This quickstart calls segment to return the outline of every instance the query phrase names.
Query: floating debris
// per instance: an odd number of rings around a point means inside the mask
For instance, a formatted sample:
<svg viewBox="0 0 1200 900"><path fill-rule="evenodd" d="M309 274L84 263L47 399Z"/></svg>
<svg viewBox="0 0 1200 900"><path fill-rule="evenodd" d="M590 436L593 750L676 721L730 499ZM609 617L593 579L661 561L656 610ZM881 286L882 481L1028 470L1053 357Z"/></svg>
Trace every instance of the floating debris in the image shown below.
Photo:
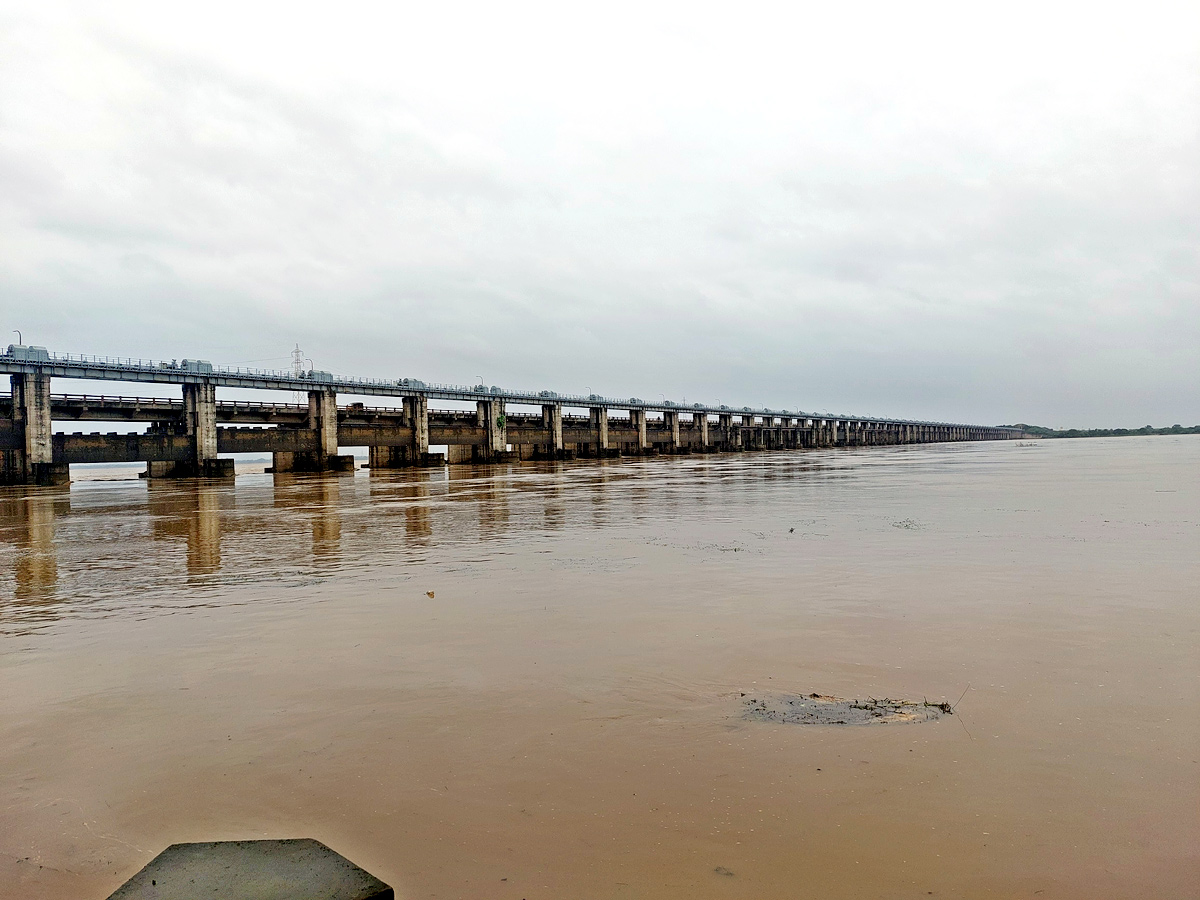
<svg viewBox="0 0 1200 900"><path fill-rule="evenodd" d="M754 720L811 725L849 725L894 724L932 721L954 712L949 702L910 701L885 698L881 699L851 700L813 693L806 695L743 695L746 717Z"/></svg>

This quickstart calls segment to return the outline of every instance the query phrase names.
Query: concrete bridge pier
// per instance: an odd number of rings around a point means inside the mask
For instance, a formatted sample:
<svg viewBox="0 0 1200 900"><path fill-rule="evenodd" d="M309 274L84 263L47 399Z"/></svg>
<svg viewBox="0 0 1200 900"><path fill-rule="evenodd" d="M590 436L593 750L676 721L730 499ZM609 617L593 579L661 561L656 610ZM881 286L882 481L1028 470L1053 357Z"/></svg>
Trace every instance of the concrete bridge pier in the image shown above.
<svg viewBox="0 0 1200 900"><path fill-rule="evenodd" d="M563 430L563 417L562 406L558 404L547 404L542 406L542 413L543 427L549 432L550 440L544 447L544 455L550 459L561 460L566 457Z"/></svg>
<svg viewBox="0 0 1200 900"><path fill-rule="evenodd" d="M732 415L726 414L718 414L718 431L720 435L721 449L727 451L738 449L740 445L739 435L733 426L733 419Z"/></svg>
<svg viewBox="0 0 1200 900"><path fill-rule="evenodd" d="M708 414L697 412L693 414L693 427L697 434L699 439L701 452L710 452L711 448L710 444Z"/></svg>
<svg viewBox="0 0 1200 900"><path fill-rule="evenodd" d="M506 422L504 401L497 399L477 402L477 411L480 425L484 428L486 443L480 450L484 461L490 462L501 461L507 453Z"/></svg>
<svg viewBox="0 0 1200 900"><path fill-rule="evenodd" d="M144 478L234 477L234 460L218 458L217 407L215 385L206 383L185 383L182 387L184 412L183 429L188 439L188 458L175 460L157 460L148 462Z"/></svg>
<svg viewBox="0 0 1200 900"><path fill-rule="evenodd" d="M680 441L679 412L672 410L667 410L663 412L663 418L664 428L667 433L667 439L664 443L664 448L666 452L673 454L680 452Z"/></svg>
<svg viewBox="0 0 1200 900"><path fill-rule="evenodd" d="M51 413L50 376L40 371L35 374L15 374L11 375L12 414L11 427L16 445L14 449L4 450L0 467L0 483L62 484L69 481L69 466L64 463L54 463Z"/></svg>
<svg viewBox="0 0 1200 900"><path fill-rule="evenodd" d="M648 442L647 429L646 413L644 409L630 409L629 412L631 424L637 435L637 438L633 446L634 452L640 455L644 455L648 453L650 449Z"/></svg>
<svg viewBox="0 0 1200 900"><path fill-rule="evenodd" d="M315 390L309 392L309 428L317 433L317 450L310 456L298 461L297 469L302 467L312 471L353 471L354 467L353 455L338 455L337 417L338 413L335 391L330 390Z"/></svg>
<svg viewBox="0 0 1200 900"><path fill-rule="evenodd" d="M323 389L309 391L307 426L316 436L316 449L301 451L277 451L273 453L273 467L269 470L276 473L289 472L354 472L354 456L338 454L337 407L336 391Z"/></svg>
<svg viewBox="0 0 1200 900"><path fill-rule="evenodd" d="M502 461L508 458L504 405L501 399L477 400L476 426L482 433L483 443L473 444L452 444L448 446L447 461L451 463L490 463Z"/></svg>
<svg viewBox="0 0 1200 900"><path fill-rule="evenodd" d="M387 469L417 466L437 466L445 462L442 454L429 454L429 430L428 399L422 396L402 397L402 423L411 429L412 438L409 442L396 445L373 445L368 447L370 469Z"/></svg>
<svg viewBox="0 0 1200 900"><path fill-rule="evenodd" d="M604 407L590 407L590 428L594 436L595 442L596 456L602 458L619 455L619 452L614 452L609 443L608 428L608 409Z"/></svg>
<svg viewBox="0 0 1200 900"><path fill-rule="evenodd" d="M740 445L743 450L755 450L759 449L759 442L755 427L755 417L751 415L742 415L740 418L740 426L738 430Z"/></svg>

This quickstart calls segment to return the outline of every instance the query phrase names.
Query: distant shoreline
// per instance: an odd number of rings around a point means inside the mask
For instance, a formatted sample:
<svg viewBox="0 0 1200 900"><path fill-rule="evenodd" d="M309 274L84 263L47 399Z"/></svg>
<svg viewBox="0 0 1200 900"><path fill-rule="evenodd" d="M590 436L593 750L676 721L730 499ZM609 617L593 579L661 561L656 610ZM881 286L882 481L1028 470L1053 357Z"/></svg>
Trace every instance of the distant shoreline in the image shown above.
<svg viewBox="0 0 1200 900"><path fill-rule="evenodd" d="M1136 429L1117 428L1113 429L1069 429L1059 430L1024 424L1015 425L1029 435L1045 438L1080 438L1126 436L1200 434L1200 425L1188 426L1175 425L1161 428L1146 426Z"/></svg>

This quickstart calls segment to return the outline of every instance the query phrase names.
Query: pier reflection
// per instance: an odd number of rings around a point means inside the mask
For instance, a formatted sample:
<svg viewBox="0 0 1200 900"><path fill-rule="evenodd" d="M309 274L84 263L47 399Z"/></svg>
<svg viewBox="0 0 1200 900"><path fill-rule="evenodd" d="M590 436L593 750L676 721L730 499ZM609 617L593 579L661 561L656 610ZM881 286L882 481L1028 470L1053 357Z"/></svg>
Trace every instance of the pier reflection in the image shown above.
<svg viewBox="0 0 1200 900"><path fill-rule="evenodd" d="M369 484L371 501L386 515L403 516L405 536L407 540L426 543L433 533L430 508L436 481L444 488L446 484L445 474L439 470L414 468L397 470L378 469L371 472Z"/></svg>
<svg viewBox="0 0 1200 900"><path fill-rule="evenodd" d="M424 542L433 536L430 505L431 492L431 473L421 471L407 487L411 503L405 508L405 529L407 538Z"/></svg>
<svg viewBox="0 0 1200 900"><path fill-rule="evenodd" d="M186 568L189 576L200 577L218 573L221 568L222 506L225 502L232 503L232 488L213 481L185 479L176 481L150 480L147 484L147 510L151 518L151 532L157 538L167 540L184 540L186 544Z"/></svg>
<svg viewBox="0 0 1200 900"><path fill-rule="evenodd" d="M335 566L340 560L342 545L342 485L345 475L326 475L279 473L272 475L272 506L289 514L283 521L285 534L296 533L291 524L293 514L306 517L311 540L311 563L317 567Z"/></svg>
<svg viewBox="0 0 1200 900"><path fill-rule="evenodd" d="M548 476L545 480L540 482L543 506L543 524L546 529L556 531L562 528L566 521L565 485L564 466L562 462L550 462L546 467Z"/></svg>
<svg viewBox="0 0 1200 900"><path fill-rule="evenodd" d="M312 552L314 567L334 565L339 561L342 536L342 518L340 510L342 477L324 477L309 479L307 498L311 506L311 519Z"/></svg>
<svg viewBox="0 0 1200 900"><path fill-rule="evenodd" d="M749 457L716 464L708 459L532 462L510 466L456 466L445 469L380 470L358 476L283 473L245 477L235 482L168 479L0 493L0 594L17 599L57 599L42 606L40 622L90 604L94 612L154 603L165 609L189 604L191 588L204 591L203 603L210 603L219 591L237 597L247 584L271 585L262 595L275 598L306 587L316 569L323 575L366 571L374 563L417 567L434 559L470 558L470 544L489 544L488 558L539 542L551 536L556 543L583 529L594 535L619 532L618 538L668 522L671 530L702 515L722 517L730 505L757 502L764 482L812 481L815 468Z"/></svg>
<svg viewBox="0 0 1200 900"><path fill-rule="evenodd" d="M0 539L9 544L17 551L13 570L13 598L22 601L54 600L58 583L58 562L55 544L56 518L70 512L69 491L64 488L33 488L0 497Z"/></svg>

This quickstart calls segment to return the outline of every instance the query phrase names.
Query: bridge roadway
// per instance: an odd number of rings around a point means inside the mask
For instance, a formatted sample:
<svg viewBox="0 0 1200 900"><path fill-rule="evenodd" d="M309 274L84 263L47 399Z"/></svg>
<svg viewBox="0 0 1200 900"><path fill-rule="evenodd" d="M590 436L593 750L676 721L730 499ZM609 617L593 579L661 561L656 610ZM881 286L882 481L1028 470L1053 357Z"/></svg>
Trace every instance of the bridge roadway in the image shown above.
<svg viewBox="0 0 1200 900"><path fill-rule="evenodd" d="M372 468L533 459L834 447L960 440L993 440L1020 437L1021 431L1009 428L706 405L644 402L640 399L503 390L497 387L428 384L414 379L385 380L337 377L321 372L288 373L216 368L204 361L160 362L54 355L41 348L11 345L0 357L0 373L9 373L13 392L0 398L0 483L54 483L68 480L70 463L145 461L148 477L231 476L232 460L219 454L272 453L274 471L335 471L352 469L353 457L338 453L340 447L368 447ZM182 399L50 393L51 378L180 384ZM217 386L295 391L307 393L308 404L217 400ZM53 424L86 421L147 424L142 433L54 433ZM337 393L398 398L400 406L337 405ZM474 400L475 411L429 410L429 400ZM508 412L508 404L540 407L540 412ZM447 445L447 455L429 453L429 446ZM586 415L564 414L564 409L587 410Z"/></svg>

